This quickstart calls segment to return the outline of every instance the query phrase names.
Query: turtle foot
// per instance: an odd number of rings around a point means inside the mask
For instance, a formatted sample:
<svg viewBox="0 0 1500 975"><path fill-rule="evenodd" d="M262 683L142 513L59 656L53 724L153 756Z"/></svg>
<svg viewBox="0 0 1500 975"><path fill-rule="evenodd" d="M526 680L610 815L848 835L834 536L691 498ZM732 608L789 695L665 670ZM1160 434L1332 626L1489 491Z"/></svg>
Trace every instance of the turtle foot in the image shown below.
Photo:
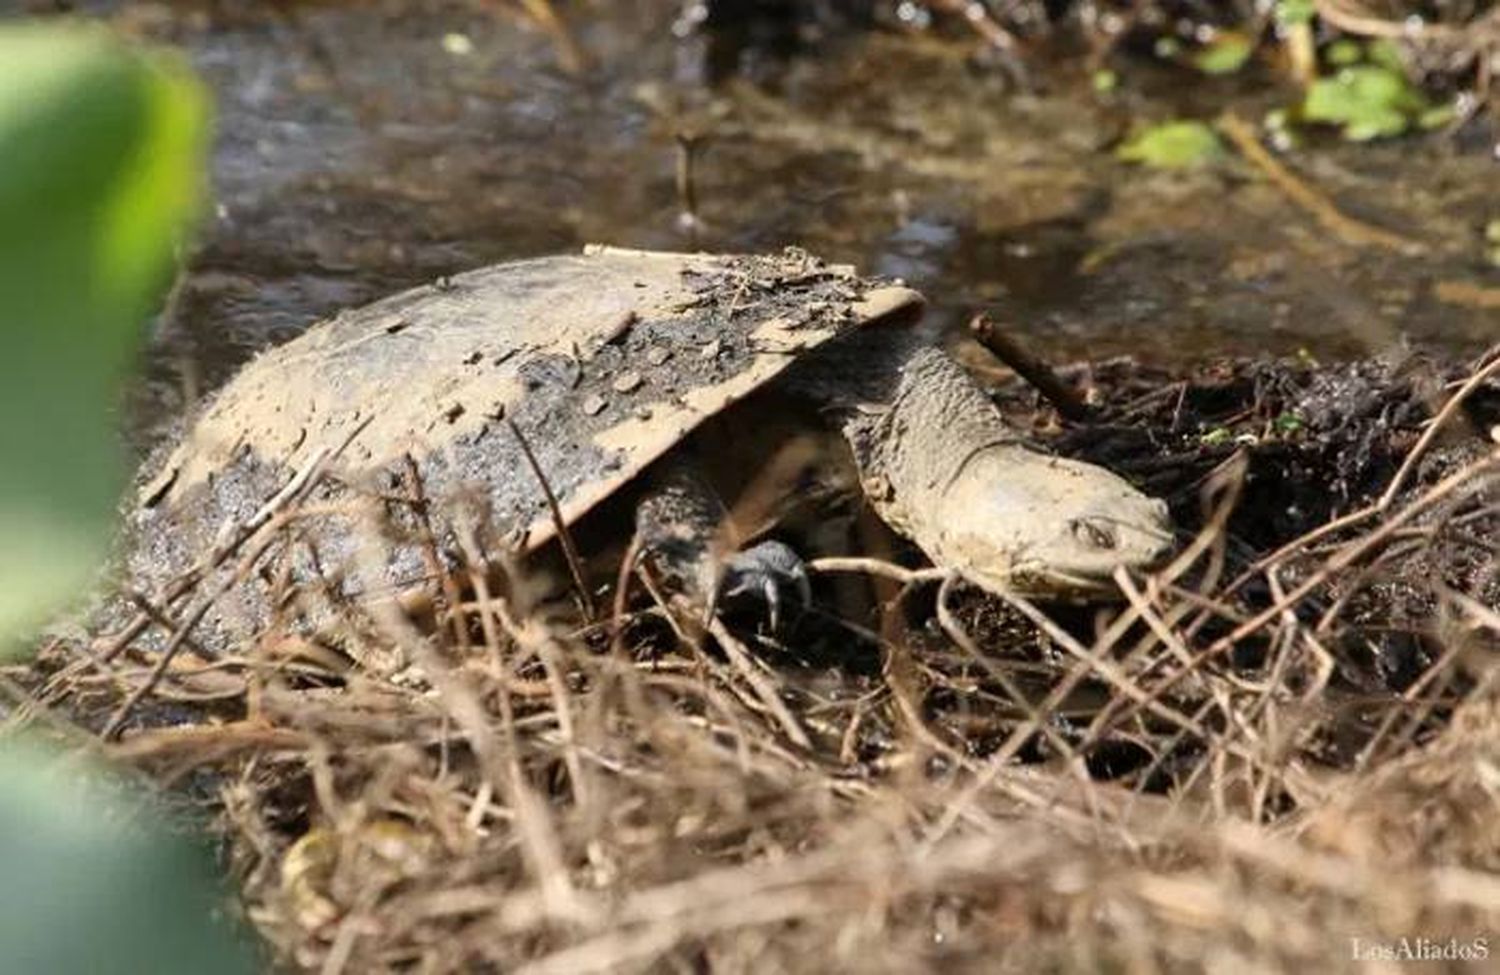
<svg viewBox="0 0 1500 975"><path fill-rule="evenodd" d="M642 499L636 511L637 540L642 558L648 558L667 584L704 611L705 621L719 615L745 622L768 623L770 634L780 633L784 622L791 622L811 605L811 587L805 563L789 545L770 539L733 554L725 553L724 527L729 514L715 492L690 464L678 463L668 467Z"/></svg>
<svg viewBox="0 0 1500 975"><path fill-rule="evenodd" d="M730 610L753 605L758 610L764 610L772 634L781 632L785 609L790 601L795 602L795 614L799 615L811 605L811 588L806 567L802 559L790 546L776 540L767 540L734 555L725 562L715 601L718 606Z"/></svg>

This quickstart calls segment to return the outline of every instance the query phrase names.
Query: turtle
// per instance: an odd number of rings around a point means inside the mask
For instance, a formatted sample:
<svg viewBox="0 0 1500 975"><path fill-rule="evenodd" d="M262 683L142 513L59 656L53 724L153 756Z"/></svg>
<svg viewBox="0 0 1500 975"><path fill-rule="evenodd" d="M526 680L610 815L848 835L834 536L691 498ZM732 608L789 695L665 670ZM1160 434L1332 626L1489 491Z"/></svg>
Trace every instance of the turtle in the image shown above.
<svg viewBox="0 0 1500 975"><path fill-rule="evenodd" d="M208 403L177 442L146 467L132 517L130 567L161 592L185 572L210 569L235 531L262 525L276 500L317 481L287 549L289 578L306 579L333 566L346 596L395 592L431 576L432 546L391 545L375 567L359 560L360 530L346 511L358 497L399 510L417 478L432 538L451 539L459 517L480 517L515 553L537 553L576 533L628 534L688 598L711 608L720 594L760 593L772 609L809 596L800 554L756 524L725 535L735 489L792 498L840 484L933 561L982 588L1078 598L1109 591L1113 572L1151 567L1168 552L1173 536L1166 505L1105 468L1050 455L1007 424L987 394L920 323L925 299L899 281L868 278L795 249L772 255L689 254L590 246L577 253L513 261L448 277L340 314L251 359ZM275 572L244 582L242 567L198 625L202 644L228 645L267 621ZM811 453L844 475L820 479L798 465L769 490L763 475L775 466L751 448L782 434L822 433ZM626 495L636 512L626 525L587 526ZM701 476L703 458L718 459L716 478ZM221 576L237 561L218 559Z"/></svg>

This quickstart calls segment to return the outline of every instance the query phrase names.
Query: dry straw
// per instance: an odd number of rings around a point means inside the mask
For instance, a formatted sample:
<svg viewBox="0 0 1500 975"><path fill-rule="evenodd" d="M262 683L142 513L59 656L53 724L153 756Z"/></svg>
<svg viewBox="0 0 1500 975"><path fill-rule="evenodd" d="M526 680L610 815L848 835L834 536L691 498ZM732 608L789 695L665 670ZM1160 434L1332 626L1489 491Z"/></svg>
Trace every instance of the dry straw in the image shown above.
<svg viewBox="0 0 1500 975"><path fill-rule="evenodd" d="M1169 388L1120 364L1093 377L1120 407L1101 419L1149 432L1124 467L1148 474L1198 526L1173 564L1148 578L1119 577L1124 602L1102 611L984 598L953 579L876 559L821 560L813 569L874 580L886 611L826 638L835 648L768 650L681 611L646 573L622 573L633 595L615 600L617 618L566 622L494 545L478 512L450 540L434 538L415 465L406 466L406 496L335 507L310 501L315 468L207 558L240 560L240 584L267 585L279 612L253 645L219 658L195 651L190 630L209 593L190 574L163 592L139 594L137 620L115 641L57 641L36 669L7 675L13 722L42 721L82 742L78 722L122 737L101 749L168 784L207 783L247 912L284 960L311 971L736 972L1027 970L1355 970L1368 951L1478 951L1500 921L1500 700L1496 685L1500 448L1464 426L1478 396L1495 397L1495 355L1459 375L1404 438L1387 429L1392 460L1375 479L1295 536L1247 541L1247 519L1266 520L1266 464L1315 455L1331 466L1308 476L1331 479L1369 424L1271 433L1294 399L1323 387L1308 371L1238 366L1233 428L1261 432L1254 446L1205 435L1185 420L1203 376ZM340 598L349 637L403 664L382 670L356 667L298 627L300 601L340 591L337 578L298 581L280 565L309 544L299 525L326 516L364 519L371 560L398 544L424 547L436 624L419 628L389 600ZM147 654L137 637L167 631L169 654ZM1414 402L1387 373L1369 389Z"/></svg>

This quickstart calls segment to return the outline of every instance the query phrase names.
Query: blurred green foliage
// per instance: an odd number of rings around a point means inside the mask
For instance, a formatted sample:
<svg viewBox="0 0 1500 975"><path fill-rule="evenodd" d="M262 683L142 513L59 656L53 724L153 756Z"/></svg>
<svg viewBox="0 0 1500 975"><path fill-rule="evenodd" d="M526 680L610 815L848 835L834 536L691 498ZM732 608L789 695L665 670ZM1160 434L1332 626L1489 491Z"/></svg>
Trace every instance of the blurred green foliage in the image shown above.
<svg viewBox="0 0 1500 975"><path fill-rule="evenodd" d="M1346 67L1360 62L1364 57L1364 45L1355 39L1347 38L1340 38L1329 43L1322 52L1322 60L1328 65L1335 67Z"/></svg>
<svg viewBox="0 0 1500 975"><path fill-rule="evenodd" d="M1303 429L1306 425L1306 421L1296 413L1288 412L1277 415L1273 421L1273 428L1279 433L1286 435L1295 433Z"/></svg>
<svg viewBox="0 0 1500 975"><path fill-rule="evenodd" d="M1189 120L1174 120L1148 127L1136 133L1115 152L1120 159L1158 169L1177 169L1201 167L1212 163L1225 155L1222 143L1212 128L1204 122Z"/></svg>
<svg viewBox="0 0 1500 975"><path fill-rule="evenodd" d="M1275 20L1279 26L1287 27L1309 24L1316 14L1316 6L1313 0L1277 0L1274 10Z"/></svg>
<svg viewBox="0 0 1500 975"><path fill-rule="evenodd" d="M1249 35L1235 31L1220 31L1207 43L1195 51L1190 59L1193 66L1203 73L1213 75L1231 74L1237 72L1247 63L1255 48L1255 41Z"/></svg>
<svg viewBox="0 0 1500 975"><path fill-rule="evenodd" d="M124 791L109 784L100 770L80 769L73 762L12 742L0 746L0 853L4 859L4 878L0 880L0 971L43 975L173 975L235 975L255 971L251 947L223 913L225 902L209 874L204 850L145 826L153 817Z"/></svg>
<svg viewBox="0 0 1500 975"><path fill-rule="evenodd" d="M20 25L0 28L0 654L24 644L29 630L85 586L103 561L121 480L122 460L114 416L120 390L174 267L174 253L201 200L208 113L208 97L184 65L171 57L134 51L98 29ZM221 911L228 904L208 874L204 852L161 830L140 804L98 772L11 738L0 751L0 971L54 975L155 975L252 972L254 954Z"/></svg>
<svg viewBox="0 0 1500 975"><path fill-rule="evenodd" d="M199 204L208 113L206 93L177 59L134 52L101 30L20 25L0 28L0 361L0 608L0 654L87 583L102 562L121 483L122 455L113 418L121 387L139 350L144 325L170 279L177 240Z"/></svg>
<svg viewBox="0 0 1500 975"><path fill-rule="evenodd" d="M1413 128L1429 128L1444 124L1452 115L1451 107L1433 104L1409 79L1397 49L1387 42L1378 41L1366 43L1343 39L1329 45L1323 52L1323 61L1337 68L1335 73L1317 78L1308 88L1300 109L1302 121L1331 125L1339 128L1343 137L1351 141L1364 141L1400 135Z"/></svg>

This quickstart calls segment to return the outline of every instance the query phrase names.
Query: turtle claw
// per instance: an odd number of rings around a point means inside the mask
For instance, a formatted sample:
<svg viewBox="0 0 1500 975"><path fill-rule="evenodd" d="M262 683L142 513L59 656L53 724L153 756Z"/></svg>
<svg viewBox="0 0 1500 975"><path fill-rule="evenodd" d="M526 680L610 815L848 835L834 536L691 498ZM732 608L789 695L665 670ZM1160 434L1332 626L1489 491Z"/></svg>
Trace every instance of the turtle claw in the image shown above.
<svg viewBox="0 0 1500 975"><path fill-rule="evenodd" d="M797 614L811 606L811 588L805 563L792 548L779 541L767 540L736 554L726 561L714 603L742 603L748 600L758 601L764 605L772 633L780 633L788 589L795 596Z"/></svg>

